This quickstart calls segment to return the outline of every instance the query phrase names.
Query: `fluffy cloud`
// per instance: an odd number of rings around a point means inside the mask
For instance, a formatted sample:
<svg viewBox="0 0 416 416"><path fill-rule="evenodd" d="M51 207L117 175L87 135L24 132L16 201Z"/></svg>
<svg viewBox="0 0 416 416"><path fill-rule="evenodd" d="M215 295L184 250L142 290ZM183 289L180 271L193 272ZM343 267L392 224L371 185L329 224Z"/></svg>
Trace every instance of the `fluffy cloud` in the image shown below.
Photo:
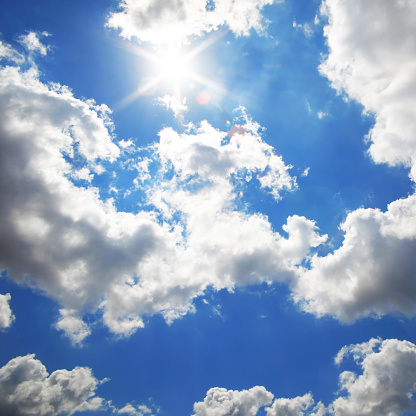
<svg viewBox="0 0 416 416"><path fill-rule="evenodd" d="M108 108L96 106L92 101L86 102L75 99L68 89L55 85L49 87L39 82L35 68L23 73L14 67L6 67L0 71L0 87L1 125L0 129L1 165L0 188L4 202L1 206L0 264L14 280L22 282L30 278L51 296L61 301L68 310L82 311L84 306L99 299L109 282L128 268L130 273L135 264L158 237L153 232L156 226L147 214L139 216L128 214L117 215L111 203L100 200L97 190L92 187L76 187L70 179L79 168L71 164L75 159L82 162L89 170L94 171L102 160L114 161L120 152L109 134ZM68 315L60 328L70 328ZM78 338L80 333L78 325L76 332Z"/></svg>
<svg viewBox="0 0 416 416"><path fill-rule="evenodd" d="M4 67L0 71L0 187L3 202L0 207L0 264L10 277L21 283L30 282L61 303L62 307L56 327L70 336L75 344L79 344L91 332L82 319L83 313L100 311L106 324L115 334L128 335L144 325L143 317L159 313L169 322L195 309L191 301L209 286L219 289L276 280L283 281L293 278L296 268L312 248L326 240L319 235L314 222L298 216L289 217L285 226L286 239L275 231L265 216L247 211L243 199L245 187L250 183L273 195L276 200L296 185L281 157L262 140L260 127L243 112L241 123L230 135L215 129L206 122L188 128L187 132L180 134L169 128L162 130L158 141L146 149L136 149L128 141L119 141L124 153L143 175L133 186L145 189L151 209L136 214L116 211L113 199L104 200L92 184L107 164L117 166L120 149L113 143L112 126L107 106L76 99L68 88L53 84L48 86L39 81L36 66L25 72L17 67ZM152 179L148 173L150 163L157 171Z"/></svg>
<svg viewBox="0 0 416 416"><path fill-rule="evenodd" d="M338 362L349 353L353 353L353 358L362 367L362 374L358 376L354 373L347 370L340 375L340 387L347 392L347 396L338 398L331 404L331 413L338 416L369 415L398 415L408 412L415 413L416 405L414 398L416 391L416 346L410 342L393 339L382 341L373 339L367 343L351 346L343 349L337 358Z"/></svg>
<svg viewBox="0 0 416 416"><path fill-rule="evenodd" d="M0 42L0 60L4 59L12 61L16 63L20 63L24 62L25 58L9 45L1 41Z"/></svg>
<svg viewBox="0 0 416 416"><path fill-rule="evenodd" d="M57 370L50 374L39 360L35 359L33 354L28 355L17 357L11 360L0 369L0 406L3 415L29 415L52 416L64 413L71 415L76 412L101 409L104 400L94 394L99 382L92 374L89 368L77 367L70 371L66 370Z"/></svg>
<svg viewBox="0 0 416 416"><path fill-rule="evenodd" d="M33 52L37 52L41 54L42 55L47 55L47 53L49 49L49 47L45 45L40 41L40 37L47 37L50 35L46 32L43 32L39 34L35 32L30 32L26 35L23 35L18 38L20 42L28 51Z"/></svg>
<svg viewBox="0 0 416 416"><path fill-rule="evenodd" d="M171 244L162 246L138 264L137 275L142 278L136 281L130 277L111 286L103 303L105 323L115 332L127 334L144 325L141 316L161 312L169 323L193 309L192 298L201 294L209 284L217 289L227 288L231 291L234 287L274 280L284 281L293 277L295 268L309 252L310 248L318 245L327 238L319 236L315 223L298 216L290 217L284 229L290 237L285 238L273 231L267 218L259 214L249 214L238 210L240 194L235 192L236 183L244 184L256 180L279 200L281 193L294 187L295 183L288 173L288 167L260 137L258 125L247 118L244 127L230 137L204 122L199 126L190 126L186 133L180 134L169 128L160 131L160 140L152 146L160 163L158 177L163 178L158 182L153 181L147 191L149 201L166 223L174 227L166 238L171 238ZM270 176L273 180L261 181Z"/></svg>
<svg viewBox="0 0 416 416"><path fill-rule="evenodd" d="M409 316L416 314L416 283L414 278L416 274L416 195L404 199L398 200L390 204L386 213L376 209L359 209L349 214L341 227L345 234L342 246L333 253L323 257L314 256L311 261L311 268L303 272L294 287L294 296L306 311L319 315L330 314L345 322L351 322L362 316L379 315L397 311Z"/></svg>
<svg viewBox="0 0 416 416"><path fill-rule="evenodd" d="M414 73L416 66L416 47L413 34L413 23L416 16L416 4L412 2L324 0L320 11L329 18L324 30L328 41L329 55L320 67L321 72L328 77L334 88L362 104L365 111L375 116L375 124L368 135L369 153L376 163L384 162L393 166L401 164L411 168L411 178L415 179L416 159L416 84ZM414 281L416 269L416 195L391 202L386 212L375 209L359 209L349 214L340 228L345 234L342 246L326 257L313 256L309 270L305 270L293 287L295 300L301 303L304 309L319 316L330 314L345 322L351 322L363 316L380 315L397 311L409 316L416 314L416 285Z"/></svg>
<svg viewBox="0 0 416 416"><path fill-rule="evenodd" d="M257 386L247 390L238 391L232 390L227 390L223 388L211 388L208 392L203 402L194 403L194 416L226 416L230 415L239 416L255 416L260 408L271 403L274 395L261 386Z"/></svg>
<svg viewBox="0 0 416 416"><path fill-rule="evenodd" d="M267 416L302 416L306 414L310 415L311 413L306 411L311 408L314 403L313 396L309 393L303 396L299 396L293 399L281 398L276 399L271 407L266 409L267 411Z"/></svg>
<svg viewBox="0 0 416 416"><path fill-rule="evenodd" d="M144 405L140 405L136 407L128 403L127 405L122 408L117 410L118 415L119 414L126 414L136 416L141 416L150 415L152 414L152 410L148 407Z"/></svg>
<svg viewBox="0 0 416 416"><path fill-rule="evenodd" d="M320 402L315 405L311 392L291 399L283 398L276 398L270 407L265 408L267 416L322 416L326 415L341 416L371 416L375 415L386 416L414 413L416 409L415 395L416 391L416 346L408 341L372 339L366 343L346 346L341 349L335 360L336 364L340 364L345 357L351 355L363 372L359 375L351 371L343 371L339 377L340 389L337 393L338 397L326 407ZM195 416L226 416L230 415L251 416L257 415L261 407L266 406L272 402L273 394L269 392L263 387L256 386L249 390L237 391L215 388L209 390L203 402L194 403Z"/></svg>
<svg viewBox="0 0 416 416"><path fill-rule="evenodd" d="M172 111L175 117L180 119L183 118L183 114L188 110L188 108L186 104L186 98L185 98L181 100L174 96L165 95L164 97L159 97L157 100L158 103L163 106L167 109Z"/></svg>
<svg viewBox="0 0 416 416"><path fill-rule="evenodd" d="M154 1L148 0L144 1L136 0L120 0L121 11L112 13L107 23L109 27L120 29L122 37L130 39L134 37L140 41L150 42L159 45L186 43L191 36L198 36L216 29L223 25L227 25L237 36L246 35L253 29L260 33L264 31L262 12L264 6L274 3L276 0L247 0L243 2L237 2L233 0L217 0L213 2L213 7L209 7L209 2L205 0L177 0L173 1L161 0Z"/></svg>
<svg viewBox="0 0 416 416"><path fill-rule="evenodd" d="M322 4L321 12L328 17L328 24L325 29L330 54L320 67L320 71L329 78L334 88L340 92L344 91L350 98L356 100L364 106L365 111L375 115L376 121L368 136L370 145L369 152L372 158L378 163L387 163L391 165L404 165L411 167L416 166L416 107L415 103L416 89L416 80L414 76L416 65L416 44L414 40L414 23L416 16L416 4L411 0L405 0L392 2L388 0L325 0Z"/></svg>
<svg viewBox="0 0 416 416"><path fill-rule="evenodd" d="M6 294L4 295L0 294L0 329L9 327L12 323L14 319L14 317L12 311L10 307L9 302L11 298L10 294Z"/></svg>

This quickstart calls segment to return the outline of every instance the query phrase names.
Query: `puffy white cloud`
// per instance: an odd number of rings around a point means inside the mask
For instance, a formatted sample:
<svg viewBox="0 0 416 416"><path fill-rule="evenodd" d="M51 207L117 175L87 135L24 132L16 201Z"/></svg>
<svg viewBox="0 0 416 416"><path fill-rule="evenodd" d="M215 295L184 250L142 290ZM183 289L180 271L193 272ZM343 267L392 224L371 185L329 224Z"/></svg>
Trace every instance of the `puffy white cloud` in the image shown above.
<svg viewBox="0 0 416 416"><path fill-rule="evenodd" d="M373 339L367 343L352 346L343 350L341 355L345 356L348 352L352 352L354 359L362 368L362 374L358 376L354 373L347 370L340 375L340 388L346 390L348 396L337 398L331 405L331 413L337 416L374 415L398 415L408 412L414 413L416 409L416 403L414 399L416 392L416 346L410 342L393 339L382 341Z"/></svg>
<svg viewBox="0 0 416 416"><path fill-rule="evenodd" d="M308 254L310 249L325 241L326 237L319 237L315 223L298 216L290 217L284 229L290 237L284 238L273 230L267 218L259 214L250 214L239 211L237 197L233 182L246 183L256 178L260 181L272 171L274 180L264 184L278 199L281 192L294 186L294 181L283 162L261 138L258 132L259 126L248 120L241 132L230 137L205 122L185 133L179 134L169 127L161 131L159 143L152 145L161 163L159 175L163 179L146 190L149 200L166 221L174 226L165 240L165 245L151 253L138 264L137 273L140 279L127 278L123 281L112 285L103 303L105 323L116 333L127 334L144 325L141 317L159 312L170 322L188 312L194 310L192 299L210 285L218 289L226 288L230 290L237 286L275 280L284 281L293 277L295 268ZM180 217L179 222L174 223L172 219Z"/></svg>
<svg viewBox="0 0 416 416"><path fill-rule="evenodd" d="M140 41L150 42L159 45L167 45L187 43L192 36L200 36L205 33L217 29L223 25L227 25L237 36L246 35L253 29L260 33L264 33L264 27L262 13L264 6L274 3L276 0L247 0L243 2L237 2L233 0L215 0L210 8L208 0L159 0L155 1L149 0L120 0L121 11L115 12L110 15L107 26L121 30L121 36L129 39L134 37Z"/></svg>
<svg viewBox="0 0 416 416"><path fill-rule="evenodd" d="M20 356L13 359L0 369L0 404L2 415L13 415L20 416L27 415L52 416L64 413L70 415L76 412L100 409L103 405L103 399L94 395L99 382L92 374L91 369L84 367L76 367L72 370L57 370L50 374L39 360L35 359L33 353L25 356Z"/></svg>
<svg viewBox="0 0 416 416"><path fill-rule="evenodd" d="M292 26L296 29L302 30L303 34L304 32L305 37L310 38L313 36L314 32L314 31L309 23L301 24L300 24L295 21L293 21Z"/></svg>
<svg viewBox="0 0 416 416"><path fill-rule="evenodd" d="M63 309L59 312L61 313L61 317L56 324L56 328L63 331L71 338L72 342L76 345L81 345L82 342L91 332L88 326L77 316L76 316L78 311L70 311Z"/></svg>
<svg viewBox="0 0 416 416"><path fill-rule="evenodd" d="M409 316L416 314L416 283L414 278L416 274L416 195L396 201L390 204L386 213L376 209L359 209L349 214L341 227L345 234L342 246L325 257L313 256L310 269L302 272L294 287L294 296L306 311L319 315L330 314L345 322L351 322L362 316L379 315L397 311Z"/></svg>
<svg viewBox="0 0 416 416"><path fill-rule="evenodd" d="M316 405L317 406L312 407L314 404L314 400L311 393L307 393L307 394L290 399L286 398L281 398L275 399L272 406L266 409L267 413L267 416L301 416L306 415L313 416L311 415L320 416L325 414L325 409L321 402Z"/></svg>
<svg viewBox="0 0 416 416"><path fill-rule="evenodd" d="M138 413L137 409L130 404L127 404L127 405L117 411L118 414L122 414L137 415Z"/></svg>
<svg viewBox="0 0 416 416"><path fill-rule="evenodd" d="M19 63L23 63L25 59L25 58L9 45L5 43L0 40L0 60L4 59L14 61L12 62Z"/></svg>
<svg viewBox="0 0 416 416"><path fill-rule="evenodd" d="M186 97L181 100L174 96L164 95L166 96L160 97L156 100L160 105L164 106L166 109L171 110L176 118L182 118L184 113L188 110L188 108L186 104Z"/></svg>
<svg viewBox="0 0 416 416"><path fill-rule="evenodd" d="M329 49L329 55L320 67L321 72L329 78L334 88L363 104L365 111L375 115L375 125L369 133L370 148L369 152L375 163L385 162L393 166L402 164L416 170L416 84L414 73L416 62L413 22L416 17L416 4L410 1L364 1L324 0L320 10L329 19L325 28ZM309 270L305 270L293 285L295 299L300 302L305 310L319 316L330 314L345 322L351 322L363 316L400 312L409 316L416 313L416 285L414 281L416 270L416 195L391 202L386 212L375 209L359 209L349 214L340 228L345 234L341 247L325 257L314 256Z"/></svg>
<svg viewBox="0 0 416 416"><path fill-rule="evenodd" d="M94 188L78 188L70 180L74 171L70 159L84 160L85 167L94 170L100 160L114 161L119 153L118 147L114 144L108 130L107 108L96 106L92 101L86 102L75 99L68 89L56 85L49 87L39 82L35 68L23 73L14 67L6 67L0 71L0 87L1 125L0 129L1 177L0 185L2 197L1 212L0 264L12 278L20 282L30 278L51 296L60 300L68 311L76 310L81 313L84 307L99 300L111 280L116 278L127 269L130 273L140 258L158 237L153 232L157 227L149 215L117 214L110 201L102 202ZM68 317L60 325L61 329L70 328Z"/></svg>
<svg viewBox="0 0 416 416"><path fill-rule="evenodd" d="M42 55L46 55L50 47L45 45L40 41L40 37L46 37L50 35L46 32L42 32L41 34L34 32L30 32L26 35L23 35L18 38L20 42L28 51L33 52L37 52L41 54Z"/></svg>
<svg viewBox="0 0 416 416"><path fill-rule="evenodd" d="M385 416L412 414L416 411L416 346L411 342L394 339L384 340L372 339L368 342L343 347L335 358L335 362L338 366L350 353L361 370L361 375L351 371L345 371L340 374L339 379L340 388L337 393L337 398L326 407L320 402L316 404L311 393L290 399L286 398L276 398L270 407L265 408L267 416L322 416L326 415L341 416L372 416L376 415ZM194 403L195 416L255 416L262 407L271 404L274 396L263 387L257 386L249 390L235 391L216 387L209 390L203 402Z"/></svg>
<svg viewBox="0 0 416 416"><path fill-rule="evenodd" d="M203 402L198 402L194 404L194 416L226 416L230 415L237 416L255 416L260 408L271 403L274 395L261 386L256 386L248 390L239 391L216 387L209 390Z"/></svg>
<svg viewBox="0 0 416 416"><path fill-rule="evenodd" d="M411 0L392 1L386 0L324 0L321 8L322 14L327 16L328 20L325 30L329 48L329 55L320 67L320 71L329 78L334 88L362 104L366 112L374 114L376 121L368 136L370 145L369 152L374 161L394 165L402 164L411 167L416 166L416 80L414 76L416 68L416 44L414 40L414 22L416 18L416 3Z"/></svg>
<svg viewBox="0 0 416 416"><path fill-rule="evenodd" d="M286 239L275 231L265 216L247 211L241 198L248 183L258 184L278 200L283 193L296 187L295 179L289 174L290 168L261 137L261 128L243 112L242 125L230 136L204 122L182 134L168 128L161 131L159 141L145 149L136 149L131 141L120 141L124 156L128 156L130 165L140 172L134 186L145 188L152 211L142 211L136 214L117 211L112 200L102 200L98 191L89 183L103 171L103 163L116 163L121 151L113 142L112 125L107 106L76 99L67 87L40 83L36 67L24 72L15 66L0 69L0 189L3 202L0 207L0 265L17 282L29 281L62 304L57 328L66 332L75 344L80 344L90 331L82 319L83 313L100 311L106 324L115 334L128 335L144 325L143 317L159 313L169 322L193 310L192 300L210 286L232 290L236 286L275 280L284 281L292 278L296 268L313 247L324 241L313 222L298 216L289 217L285 226ZM150 163L159 171L150 179ZM76 180L83 180L83 187L75 186Z"/></svg>
<svg viewBox="0 0 416 416"><path fill-rule="evenodd" d="M127 405L122 408L117 410L118 415L119 414L126 414L136 416L141 416L148 415L152 414L152 410L148 407L144 405L140 405L136 407L128 403Z"/></svg>
<svg viewBox="0 0 416 416"><path fill-rule="evenodd" d="M12 296L8 293L4 295L0 293L0 329L9 327L12 323L14 319L14 316L10 307L9 302Z"/></svg>

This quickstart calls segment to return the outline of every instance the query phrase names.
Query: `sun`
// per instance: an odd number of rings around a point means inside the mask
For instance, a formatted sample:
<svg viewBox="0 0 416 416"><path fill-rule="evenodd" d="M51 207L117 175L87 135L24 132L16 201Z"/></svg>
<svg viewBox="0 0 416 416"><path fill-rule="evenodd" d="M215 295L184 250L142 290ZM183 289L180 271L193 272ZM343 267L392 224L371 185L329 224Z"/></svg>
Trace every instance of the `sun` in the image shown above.
<svg viewBox="0 0 416 416"><path fill-rule="evenodd" d="M175 95L180 95L181 86L187 79L191 78L194 70L194 64L192 61L191 56L184 54L180 49L170 49L159 53L158 58L155 63L157 76L161 77L161 79L168 87L173 88Z"/></svg>
<svg viewBox="0 0 416 416"><path fill-rule="evenodd" d="M169 79L167 80L179 81L185 78L192 70L191 65L191 61L178 50L174 49L175 50L170 50L164 53L161 58L159 64L161 72L165 78Z"/></svg>
<svg viewBox="0 0 416 416"><path fill-rule="evenodd" d="M202 76L198 73L197 56L208 47L216 42L225 35L226 32L219 32L214 35L206 39L196 47L190 50L191 51L181 48L171 47L153 52L130 44L129 48L123 47L129 52L144 58L151 64L150 75L145 77L146 81L140 84L138 88L122 99L116 106L117 111L129 104L141 96L145 96L162 84L166 88L171 90L177 98L182 98L181 90L187 81L192 86L194 82L219 91L225 93L224 88L209 79Z"/></svg>

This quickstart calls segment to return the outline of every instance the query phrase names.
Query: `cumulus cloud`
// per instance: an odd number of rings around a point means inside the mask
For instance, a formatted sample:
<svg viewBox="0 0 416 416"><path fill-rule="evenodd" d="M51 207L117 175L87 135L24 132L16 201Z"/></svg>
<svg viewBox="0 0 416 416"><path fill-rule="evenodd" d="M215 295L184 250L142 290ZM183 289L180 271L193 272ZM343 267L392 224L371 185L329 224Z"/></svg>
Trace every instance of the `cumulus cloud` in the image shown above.
<svg viewBox="0 0 416 416"><path fill-rule="evenodd" d="M352 2L347 0L324 0L321 7L322 14L328 18L328 23L325 27L324 32L328 42L329 54L320 67L320 71L331 81L333 87L339 92L344 92L350 97L363 105L365 111L374 115L376 121L368 136L370 156L378 163L387 163L393 166L400 165L411 167L416 166L416 107L415 103L416 91L416 80L414 76L416 65L416 44L414 40L414 23L416 16L416 3L410 0L392 2L388 0L356 0Z"/></svg>
<svg viewBox="0 0 416 416"><path fill-rule="evenodd" d="M11 298L11 296L9 293L4 295L0 294L0 329L6 328L10 326L14 320L14 316L10 307L9 302Z"/></svg>
<svg viewBox="0 0 416 416"><path fill-rule="evenodd" d="M219 289L263 282L291 280L298 266L314 247L326 240L320 235L314 222L298 216L289 217L284 228L287 239L275 231L265 216L247 211L242 200L245 186L250 183L271 194L278 201L284 193L296 188L295 178L290 175L290 168L261 137L262 129L242 111L241 125L229 136L204 122L180 134L169 128L161 130L159 140L145 149L136 149L131 141L119 141L120 147L114 144L109 108L90 100L82 101L74 97L69 89L56 84L46 85L40 82L36 66L24 71L17 67L5 67L0 70L0 187L3 202L0 207L0 264L10 277L20 283L29 282L60 302L62 306L56 327L71 337L78 346L91 331L81 319L85 312L100 312L106 325L116 334L127 335L144 326L143 318L160 312L168 323L195 309L191 301L209 286ZM104 200L92 184L95 177L103 172L105 164L118 163L121 148L139 174L134 185L145 190L150 209L136 214L116 211L113 199ZM149 174L150 163L156 170L154 177ZM82 180L82 188L75 184Z"/></svg>
<svg viewBox="0 0 416 416"><path fill-rule="evenodd" d="M314 400L311 393L307 393L307 394L290 399L288 398L281 398L275 399L272 406L266 409L267 413L267 416L298 416L311 415L320 416L325 414L325 409L321 402L316 405L317 406L312 407L314 404Z"/></svg>
<svg viewBox="0 0 416 416"><path fill-rule="evenodd" d="M308 23L302 24L298 23L295 21L293 21L292 25L295 29L300 30L303 32L306 38L310 38L313 36L314 32L310 24Z"/></svg>
<svg viewBox="0 0 416 416"><path fill-rule="evenodd" d="M252 28L259 33L264 33L264 24L261 10L267 5L273 4L276 0L249 0L242 2L237 2L233 0L215 0L213 7L208 7L208 0L178 0L172 1L160 0L154 1L148 0L144 1L136 0L120 0L119 6L121 10L111 14L107 23L108 27L120 29L121 36L128 39L135 38L140 41L150 42L159 45L188 43L190 37L197 36L216 30L221 26L225 25L238 36L248 35Z"/></svg>
<svg viewBox="0 0 416 416"><path fill-rule="evenodd" d="M25 58L9 45L5 43L0 40L0 60L4 59L12 61L16 63L20 64L24 62Z"/></svg>
<svg viewBox="0 0 416 416"><path fill-rule="evenodd" d="M233 291L234 287L274 280L284 281L291 278L297 265L307 256L311 248L325 241L326 237L319 236L316 225L303 217L294 216L289 218L284 229L288 234L288 239L273 231L268 219L260 214L250 214L239 211L235 183L245 183L256 180L279 200L281 192L292 189L295 185L294 180L288 173L289 168L260 137L258 125L248 119L241 133L228 138L227 133L215 129L205 121L199 126L190 126L187 132L180 134L170 128L163 129L159 134L159 142L152 145L160 164L158 176L162 178L159 182L155 182L146 190L149 201L165 222L173 227L167 236L171 241L170 245L166 244L138 264L137 275L141 277L139 281L128 277L122 282L113 284L102 304L105 322L114 332L127 334L144 325L141 316L161 312L168 323L194 309L192 299L210 285L217 289L226 288ZM273 181L261 180L273 175Z"/></svg>
<svg viewBox="0 0 416 416"><path fill-rule="evenodd" d="M159 97L157 100L158 103L166 108L166 109L171 110L176 118L182 118L184 113L188 110L188 108L186 104L186 97L181 100L174 96L165 95L164 97Z"/></svg>
<svg viewBox="0 0 416 416"><path fill-rule="evenodd" d="M118 415L119 414L126 414L136 416L141 416L150 415L153 413L151 409L148 406L144 405L134 406L129 403L127 405L122 408L117 410Z"/></svg>
<svg viewBox="0 0 416 416"><path fill-rule="evenodd" d="M416 314L416 284L414 280L416 273L416 195L407 198L395 201L390 204L386 213L376 209L359 209L349 214L341 227L345 234L342 246L333 253L324 257L314 256L311 261L311 268L302 272L294 287L294 296L306 311L319 315L330 314L345 322L351 322L363 316L374 315L383 315L390 312L400 312L408 316Z"/></svg>
<svg viewBox="0 0 416 416"><path fill-rule="evenodd" d="M50 35L46 32L43 32L40 34L36 32L30 32L27 34L19 37L19 41L28 51L32 52L36 52L42 55L47 55L48 49L49 51L49 46L43 44L40 39L42 37L47 37Z"/></svg>
<svg viewBox="0 0 416 416"><path fill-rule="evenodd" d="M24 356L20 356L13 359L0 369L0 406L3 415L14 415L18 416L29 415L52 416L64 413L70 415L76 412L101 409L103 405L103 399L94 394L99 382L92 374L91 369L84 367L76 367L72 370L57 370L49 375L43 363L34 358L34 353Z"/></svg>
<svg viewBox="0 0 416 416"><path fill-rule="evenodd" d="M320 11L327 17L328 22L324 29L330 53L320 67L320 71L329 78L334 88L362 104L365 111L375 116L375 124L368 135L370 155L376 163L385 162L392 166L405 165L413 172L416 167L416 99L416 86L414 72L416 61L413 22L416 17L415 2L363 1L324 0ZM351 322L363 316L378 316L393 312L399 312L409 316L416 314L416 286L414 280L416 272L416 195L411 195L406 198L391 202L386 210L360 208L350 213L340 227L344 234L344 240L340 248L325 257L313 256L309 270L304 270L293 286L295 300L307 311L320 316L329 314L345 322Z"/></svg>
<svg viewBox="0 0 416 416"><path fill-rule="evenodd" d="M238 391L215 387L209 390L203 402L194 403L194 416L226 416L230 415L241 416L255 416L260 408L271 403L274 395L261 386L257 386L247 390Z"/></svg>
<svg viewBox="0 0 416 416"><path fill-rule="evenodd" d="M274 396L263 387L257 386L249 390L235 391L222 388L210 388L203 402L194 403L195 416L226 416L230 415L251 416L258 415L261 408L272 403L270 407L265 408L267 416L322 416L326 415L341 416L371 416L376 415L385 416L410 414L416 411L415 395L416 391L416 346L408 341L372 339L368 342L342 347L335 360L337 366L350 355L361 370L361 374L351 371L343 371L339 377L339 389L335 400L326 407L320 402L316 404L311 393L293 398L277 398L272 402Z"/></svg>
<svg viewBox="0 0 416 416"><path fill-rule="evenodd" d="M347 395L336 399L331 406L331 413L342 416L365 415L398 415L408 412L415 413L416 405L414 398L416 391L416 346L410 342L393 339L383 341L374 339L366 343L355 345L345 348L342 352L342 357L352 352L354 360L361 366L362 374L358 376L354 372L344 371L340 376L340 388L346 391Z"/></svg>
<svg viewBox="0 0 416 416"><path fill-rule="evenodd" d="M56 325L56 329L64 331L65 334L69 335L74 345L81 345L82 342L91 332L89 328L77 315L77 311L71 311L63 309L60 312L62 317L57 321Z"/></svg>

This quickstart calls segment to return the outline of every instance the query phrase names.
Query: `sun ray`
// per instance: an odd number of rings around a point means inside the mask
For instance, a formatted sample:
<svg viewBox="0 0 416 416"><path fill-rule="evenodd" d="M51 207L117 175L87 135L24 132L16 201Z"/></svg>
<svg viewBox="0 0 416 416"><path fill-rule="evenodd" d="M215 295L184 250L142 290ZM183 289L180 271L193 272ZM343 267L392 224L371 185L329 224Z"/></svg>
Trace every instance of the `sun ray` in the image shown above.
<svg viewBox="0 0 416 416"><path fill-rule="evenodd" d="M136 45L123 43L119 46L126 51L155 64L153 71L157 71L157 75L152 77L150 80L119 101L115 106L115 111L118 111L130 104L140 97L144 95L155 86L159 85L162 81L166 81L171 87L175 96L180 99L181 97L181 81L188 78L215 90L223 95L227 90L221 85L214 82L209 79L198 74L192 70L190 62L199 54L225 36L227 32L223 30L217 32L210 36L186 54L182 54L179 48L172 48L165 50L159 50L154 53Z"/></svg>
<svg viewBox="0 0 416 416"><path fill-rule="evenodd" d="M162 76L158 76L151 79L143 85L119 101L114 107L114 112L117 112L121 110L133 102L141 96L145 95L145 93L155 86L160 83L160 82L163 78Z"/></svg>

